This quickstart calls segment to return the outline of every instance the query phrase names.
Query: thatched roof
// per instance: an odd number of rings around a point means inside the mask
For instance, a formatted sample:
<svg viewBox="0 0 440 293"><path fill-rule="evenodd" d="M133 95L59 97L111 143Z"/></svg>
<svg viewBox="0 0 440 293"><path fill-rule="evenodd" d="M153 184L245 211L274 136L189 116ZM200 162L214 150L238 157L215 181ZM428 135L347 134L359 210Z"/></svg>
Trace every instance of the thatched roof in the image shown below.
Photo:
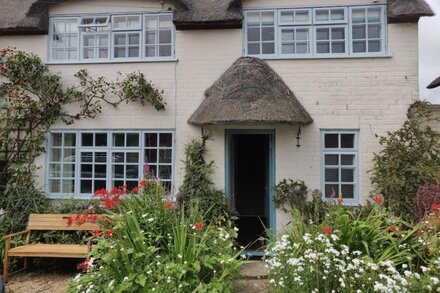
<svg viewBox="0 0 440 293"><path fill-rule="evenodd" d="M242 24L242 5L240 0L175 0L175 9L173 19L177 29L194 29L217 28L241 28Z"/></svg>
<svg viewBox="0 0 440 293"><path fill-rule="evenodd" d="M427 86L428 89L432 89L436 88L440 86L440 77L439 77L436 79Z"/></svg>
<svg viewBox="0 0 440 293"><path fill-rule="evenodd" d="M199 125L228 124L270 124L274 123L287 124L308 124L313 122L312 118L296 98L293 93L276 72L269 67L267 63L259 59L250 57L240 57L205 93L205 99L188 121L190 124Z"/></svg>
<svg viewBox="0 0 440 293"><path fill-rule="evenodd" d="M425 16L434 16L434 13L428 4L423 0L388 0L388 19L389 23L399 23L406 22L404 23L413 22L418 22L419 18Z"/></svg>

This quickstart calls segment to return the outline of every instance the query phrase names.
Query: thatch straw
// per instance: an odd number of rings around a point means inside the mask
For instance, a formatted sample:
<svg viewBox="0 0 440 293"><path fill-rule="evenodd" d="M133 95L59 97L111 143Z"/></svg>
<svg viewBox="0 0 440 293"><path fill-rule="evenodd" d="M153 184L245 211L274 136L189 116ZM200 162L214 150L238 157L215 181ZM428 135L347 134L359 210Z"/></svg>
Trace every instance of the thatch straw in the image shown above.
<svg viewBox="0 0 440 293"><path fill-rule="evenodd" d="M436 88L440 86L440 77L439 77L436 79L427 86L428 89L432 89Z"/></svg>
<svg viewBox="0 0 440 293"><path fill-rule="evenodd" d="M388 0L388 23L399 23L418 22L419 18L425 16L433 16L434 14L432 10L428 4L423 0Z"/></svg>
<svg viewBox="0 0 440 293"><path fill-rule="evenodd" d="M287 124L308 124L313 122L312 118L295 97L293 93L277 73L270 68L265 62L259 59L250 57L240 57L205 93L205 99L196 111L191 117L188 122L195 125L228 124L270 124L274 123Z"/></svg>

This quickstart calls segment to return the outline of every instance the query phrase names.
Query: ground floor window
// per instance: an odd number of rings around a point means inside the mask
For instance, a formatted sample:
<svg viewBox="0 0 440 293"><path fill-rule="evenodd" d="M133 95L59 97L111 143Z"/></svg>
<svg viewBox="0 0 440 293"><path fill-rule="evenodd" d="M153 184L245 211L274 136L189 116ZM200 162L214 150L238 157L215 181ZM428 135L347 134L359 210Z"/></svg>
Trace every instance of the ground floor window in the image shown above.
<svg viewBox="0 0 440 293"><path fill-rule="evenodd" d="M322 155L321 178L323 195L325 199L329 199L342 196L346 203L358 203L359 173L358 158L359 154L358 147L358 131L349 131L323 130L321 137Z"/></svg>
<svg viewBox="0 0 440 293"><path fill-rule="evenodd" d="M162 181L168 192L172 192L172 188L174 160L174 131L148 131L114 130L110 131L104 130L88 130L86 131L51 131L48 138L47 175L47 193L53 197L91 197L96 190L104 188L108 189L125 185L129 191L135 187L144 176L144 167L147 162L151 173Z"/></svg>

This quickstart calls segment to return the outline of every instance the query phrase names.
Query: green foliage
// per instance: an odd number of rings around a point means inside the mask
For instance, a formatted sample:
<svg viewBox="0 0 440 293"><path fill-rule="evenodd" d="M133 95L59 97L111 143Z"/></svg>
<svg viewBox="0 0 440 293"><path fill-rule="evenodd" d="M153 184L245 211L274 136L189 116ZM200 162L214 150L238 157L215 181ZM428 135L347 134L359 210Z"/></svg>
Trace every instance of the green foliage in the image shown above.
<svg viewBox="0 0 440 293"><path fill-rule="evenodd" d="M228 222L234 215L229 209L223 192L216 189L212 181L211 177L214 171L214 162L212 161L208 163L205 158L207 151L206 142L210 137L205 135L198 139L194 139L187 144L185 151L185 174L183 183L180 189L180 196L179 200L187 205L193 200L197 200L199 203L199 207L202 213L207 213L206 218L210 221L220 220Z"/></svg>
<svg viewBox="0 0 440 293"><path fill-rule="evenodd" d="M287 212L293 209L297 209L303 211L305 207L307 198L308 188L304 181L300 180L284 179L275 187L274 203L277 208Z"/></svg>
<svg viewBox="0 0 440 293"><path fill-rule="evenodd" d="M184 208L171 208L169 202L164 201L164 189L159 182L151 180L141 189L139 194L133 194L122 200L118 210L113 212L108 212L113 233L111 238L100 237L89 261L88 271L72 280L69 285L69 292L149 292L232 292L231 280L238 276L238 270L242 263L237 257L241 254L233 248L233 239L237 233L230 227L222 227L212 223L205 225L204 216L199 210L197 203L193 203L184 213Z"/></svg>
<svg viewBox="0 0 440 293"><path fill-rule="evenodd" d="M415 210L415 199L418 187L426 182L429 183L439 183L439 178L438 174L440 163L440 133L425 125L431 118L431 108L429 103L425 102L416 102L408 109L407 118L401 128L396 131L387 133L386 135L379 138L379 142L383 149L377 154L375 154L373 161L374 164L371 173L371 180L375 188L376 192L381 194L385 197L387 204L406 219L413 219Z"/></svg>

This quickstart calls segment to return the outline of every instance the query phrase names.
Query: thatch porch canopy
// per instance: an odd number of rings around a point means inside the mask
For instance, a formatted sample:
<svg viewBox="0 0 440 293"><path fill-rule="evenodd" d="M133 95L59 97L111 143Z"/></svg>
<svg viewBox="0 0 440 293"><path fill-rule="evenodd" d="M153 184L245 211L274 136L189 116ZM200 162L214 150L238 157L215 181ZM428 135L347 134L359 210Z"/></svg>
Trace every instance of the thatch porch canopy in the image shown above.
<svg viewBox="0 0 440 293"><path fill-rule="evenodd" d="M250 57L240 57L205 93L205 99L188 121L190 124L197 125L240 124L309 124L313 122L313 119L296 98L294 94L275 71L271 69L267 63L259 59Z"/></svg>
<svg viewBox="0 0 440 293"><path fill-rule="evenodd" d="M434 16L434 13L428 4L423 0L388 0L388 23L405 23L418 22L420 17L429 16Z"/></svg>
<svg viewBox="0 0 440 293"><path fill-rule="evenodd" d="M440 77L439 77L436 79L427 86L428 89L432 89L436 88L440 86Z"/></svg>

